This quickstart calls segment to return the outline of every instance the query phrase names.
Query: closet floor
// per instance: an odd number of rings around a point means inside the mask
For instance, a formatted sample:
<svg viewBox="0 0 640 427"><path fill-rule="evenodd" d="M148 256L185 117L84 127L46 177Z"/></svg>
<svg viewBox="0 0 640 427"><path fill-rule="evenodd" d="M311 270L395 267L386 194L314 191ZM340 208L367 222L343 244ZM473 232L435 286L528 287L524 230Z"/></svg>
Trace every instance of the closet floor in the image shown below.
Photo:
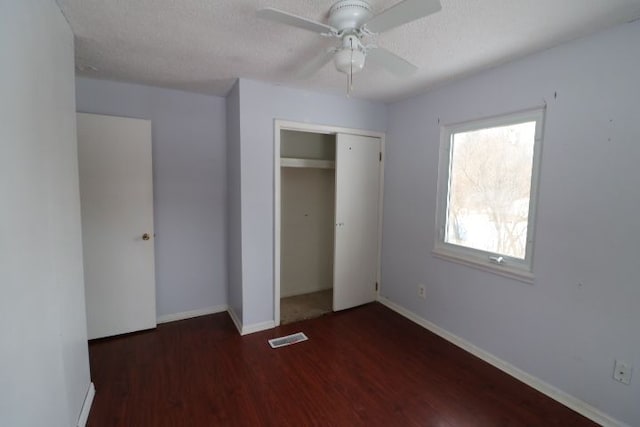
<svg viewBox="0 0 640 427"><path fill-rule="evenodd" d="M286 324L302 320L315 318L331 312L333 300L333 289L283 298L282 297L280 306L281 324Z"/></svg>

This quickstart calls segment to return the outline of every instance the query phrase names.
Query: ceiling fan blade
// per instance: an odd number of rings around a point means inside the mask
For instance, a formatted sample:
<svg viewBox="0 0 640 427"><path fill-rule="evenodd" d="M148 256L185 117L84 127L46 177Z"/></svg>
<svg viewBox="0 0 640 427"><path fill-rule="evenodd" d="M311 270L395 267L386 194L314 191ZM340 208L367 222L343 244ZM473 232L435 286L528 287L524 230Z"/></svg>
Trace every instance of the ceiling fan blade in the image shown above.
<svg viewBox="0 0 640 427"><path fill-rule="evenodd" d="M367 60L383 67L393 74L399 77L407 77L415 73L418 69L417 67L404 59L383 48L373 48L368 51L366 56Z"/></svg>
<svg viewBox="0 0 640 427"><path fill-rule="evenodd" d="M405 0L400 2L370 19L364 26L370 31L374 33L380 33L404 24L424 17L437 12L442 9L439 0Z"/></svg>
<svg viewBox="0 0 640 427"><path fill-rule="evenodd" d="M314 21L273 8L265 8L257 11L256 14L260 18L296 27L310 31L323 34L324 33L329 33L333 34L338 33L336 29L328 25Z"/></svg>
<svg viewBox="0 0 640 427"><path fill-rule="evenodd" d="M295 73L294 77L297 79L303 79L311 77L313 75L326 65L333 58L336 48L332 48L325 51L321 52L308 62L299 68Z"/></svg>

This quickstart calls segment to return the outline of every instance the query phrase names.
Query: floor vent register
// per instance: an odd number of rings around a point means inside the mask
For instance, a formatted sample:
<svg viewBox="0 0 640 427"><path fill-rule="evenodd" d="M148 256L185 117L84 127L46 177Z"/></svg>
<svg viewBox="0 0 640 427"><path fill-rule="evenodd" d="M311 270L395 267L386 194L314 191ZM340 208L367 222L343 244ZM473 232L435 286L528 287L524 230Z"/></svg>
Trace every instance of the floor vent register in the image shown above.
<svg viewBox="0 0 640 427"><path fill-rule="evenodd" d="M303 332L299 332L294 334L268 340L269 343L272 348L277 348L301 342L308 340L308 338Z"/></svg>

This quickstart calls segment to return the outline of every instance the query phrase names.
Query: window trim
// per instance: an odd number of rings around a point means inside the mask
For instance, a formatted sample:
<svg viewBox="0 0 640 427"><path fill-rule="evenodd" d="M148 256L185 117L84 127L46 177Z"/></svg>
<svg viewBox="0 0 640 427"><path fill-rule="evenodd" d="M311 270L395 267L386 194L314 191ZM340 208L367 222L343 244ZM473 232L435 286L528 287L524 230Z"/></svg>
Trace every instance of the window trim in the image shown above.
<svg viewBox="0 0 640 427"><path fill-rule="evenodd" d="M436 217L434 247L432 254L438 258L469 266L528 283L532 283L534 279L533 270L533 256L540 169L545 113L545 106L536 108L463 122L441 125L440 130L440 142L438 172ZM444 242L450 185L451 149L452 134L488 128L512 125L529 121L536 121L532 169L531 185L527 229L527 240L524 260L490 252ZM490 261L491 257L501 257L503 262Z"/></svg>

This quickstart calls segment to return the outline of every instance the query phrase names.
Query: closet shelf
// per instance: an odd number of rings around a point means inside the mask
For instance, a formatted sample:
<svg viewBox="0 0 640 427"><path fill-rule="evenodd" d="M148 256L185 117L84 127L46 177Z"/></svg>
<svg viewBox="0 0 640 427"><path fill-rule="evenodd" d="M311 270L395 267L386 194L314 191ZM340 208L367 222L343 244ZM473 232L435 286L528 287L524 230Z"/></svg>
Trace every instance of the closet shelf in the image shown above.
<svg viewBox="0 0 640 427"><path fill-rule="evenodd" d="M280 163L281 167L289 167L308 168L312 168L335 169L335 161L331 160L306 159L304 158L281 158Z"/></svg>

